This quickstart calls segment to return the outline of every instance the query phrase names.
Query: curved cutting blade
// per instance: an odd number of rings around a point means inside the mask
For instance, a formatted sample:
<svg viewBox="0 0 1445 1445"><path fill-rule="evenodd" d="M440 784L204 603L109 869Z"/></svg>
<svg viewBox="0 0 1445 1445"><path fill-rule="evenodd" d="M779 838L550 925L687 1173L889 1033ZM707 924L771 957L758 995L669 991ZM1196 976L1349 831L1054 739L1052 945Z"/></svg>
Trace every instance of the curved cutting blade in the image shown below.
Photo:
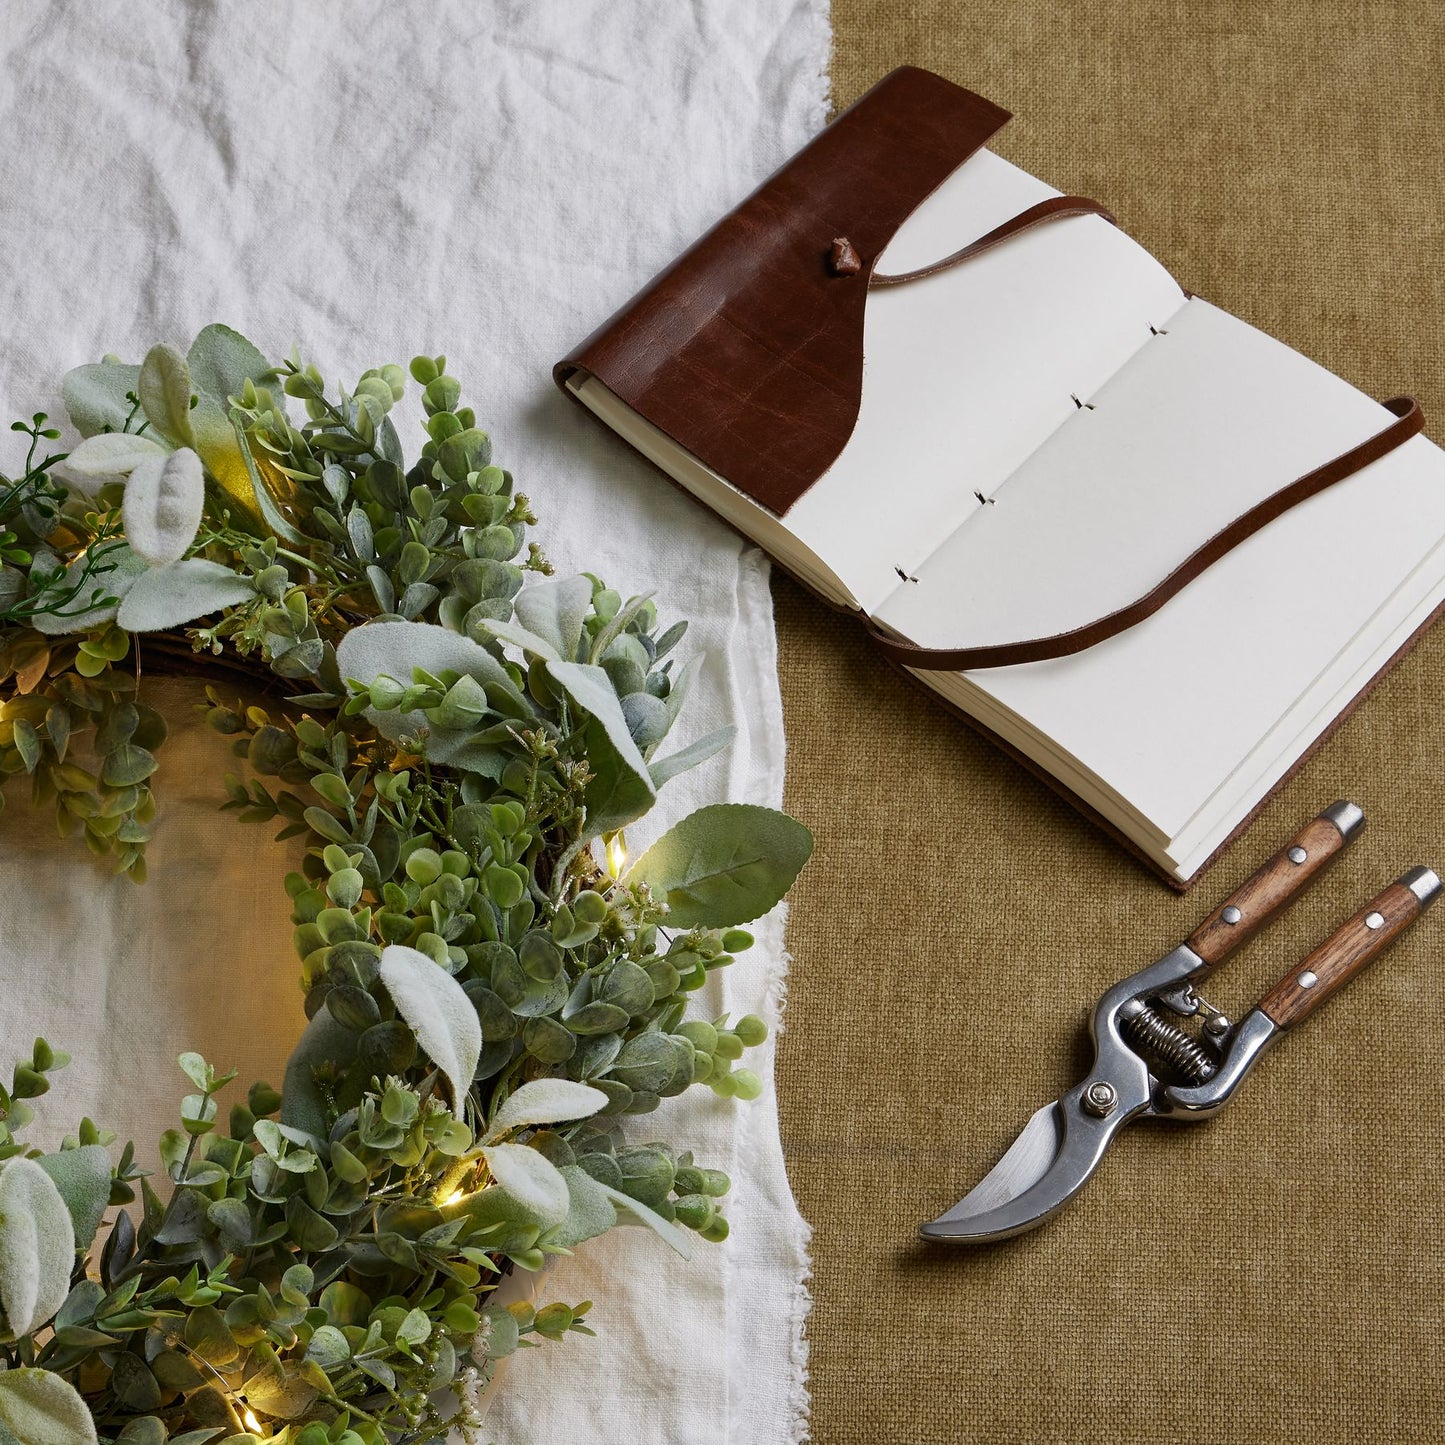
<svg viewBox="0 0 1445 1445"><path fill-rule="evenodd" d="M1147 1096L1102 1118L1083 1112L1078 1103L1087 1082L1037 1111L1001 1159L979 1185L943 1216L920 1227L921 1236L931 1241L984 1242L1019 1234L1045 1221L1078 1193L1094 1172L1115 1132L1146 1106Z"/></svg>

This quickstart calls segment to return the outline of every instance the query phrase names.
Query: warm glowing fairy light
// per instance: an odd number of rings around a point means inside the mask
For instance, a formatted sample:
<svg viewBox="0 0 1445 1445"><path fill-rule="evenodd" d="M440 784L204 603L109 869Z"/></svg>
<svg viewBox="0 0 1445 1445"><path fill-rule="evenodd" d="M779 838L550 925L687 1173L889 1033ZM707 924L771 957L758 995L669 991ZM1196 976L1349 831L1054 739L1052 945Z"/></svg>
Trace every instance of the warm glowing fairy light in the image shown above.
<svg viewBox="0 0 1445 1445"><path fill-rule="evenodd" d="M242 1413L243 1422L248 1432L258 1435L262 1427L261 1423L252 1410L243 1404Z"/></svg>
<svg viewBox="0 0 1445 1445"><path fill-rule="evenodd" d="M621 832L616 832L606 842L607 867L610 876L615 880L620 878L626 866L627 856L625 842Z"/></svg>
<svg viewBox="0 0 1445 1445"><path fill-rule="evenodd" d="M459 1187L454 1187L436 1199L435 1204L440 1207L445 1208L455 1203L463 1197L464 1191Z"/></svg>

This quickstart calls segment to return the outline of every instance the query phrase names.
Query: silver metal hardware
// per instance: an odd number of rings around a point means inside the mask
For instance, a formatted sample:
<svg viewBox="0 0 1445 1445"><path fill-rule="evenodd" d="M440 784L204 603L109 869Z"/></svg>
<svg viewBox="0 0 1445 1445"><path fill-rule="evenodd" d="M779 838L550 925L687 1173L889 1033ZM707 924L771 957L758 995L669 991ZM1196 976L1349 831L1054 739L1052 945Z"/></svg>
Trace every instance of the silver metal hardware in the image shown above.
<svg viewBox="0 0 1445 1445"><path fill-rule="evenodd" d="M1296 865L1302 864L1307 860L1308 856L1307 850L1298 845L1294 845L1288 851L1287 856L1290 862Z"/></svg>
<svg viewBox="0 0 1445 1445"><path fill-rule="evenodd" d="M1216 1013L1205 1020L1204 1027L1207 1033L1216 1038L1222 1038L1230 1029L1231 1023L1227 1016L1222 1013Z"/></svg>
<svg viewBox="0 0 1445 1445"><path fill-rule="evenodd" d="M1371 912L1365 917L1364 922L1366 928L1372 931L1378 930L1383 926L1385 921L1383 915L1378 912Z"/></svg>
<svg viewBox="0 0 1445 1445"><path fill-rule="evenodd" d="M1097 1118L1104 1118L1116 1108L1118 1103L1117 1091L1106 1081L1099 1080L1091 1084L1085 1091L1081 1101L1082 1109Z"/></svg>
<svg viewBox="0 0 1445 1445"><path fill-rule="evenodd" d="M1423 908L1429 906L1440 892L1442 887L1441 880L1435 872L1429 868L1419 867L1412 870L1398 880L1416 896Z"/></svg>
<svg viewBox="0 0 1445 1445"><path fill-rule="evenodd" d="M1313 988L1318 984L1318 975L1311 970L1305 970L1297 976L1297 985L1302 989L1308 990Z"/></svg>
<svg viewBox="0 0 1445 1445"><path fill-rule="evenodd" d="M1241 911L1236 905L1228 905L1223 910L1221 916L1223 921L1230 926L1237 924L1241 919L1242 915Z"/></svg>
<svg viewBox="0 0 1445 1445"><path fill-rule="evenodd" d="M1189 1084L1205 1083L1217 1070L1217 1064L1207 1051L1188 1033L1173 1024L1137 998L1120 1010L1119 1017L1121 1031L1130 1044L1155 1056L1178 1072Z"/></svg>
<svg viewBox="0 0 1445 1445"><path fill-rule="evenodd" d="M1257 1009L1247 1014L1231 1037L1217 1072L1204 1084L1192 1087L1169 1086L1159 1091L1154 1102L1155 1113L1186 1121L1200 1120L1218 1111L1281 1033L1271 1019Z"/></svg>
<svg viewBox="0 0 1445 1445"><path fill-rule="evenodd" d="M1192 1017L1198 1014L1203 1006L1203 1002L1190 983L1186 981L1171 988L1159 991L1154 997L1156 1002L1163 1005L1176 1014L1182 1017ZM1126 1017L1132 1016L1144 1007L1143 1000L1134 1000L1138 1007L1132 1008L1127 1004L1121 1012L1121 1016Z"/></svg>
<svg viewBox="0 0 1445 1445"><path fill-rule="evenodd" d="M1363 826L1365 819L1362 811L1357 805L1341 799L1322 811L1319 816L1333 823L1344 839L1348 839Z"/></svg>

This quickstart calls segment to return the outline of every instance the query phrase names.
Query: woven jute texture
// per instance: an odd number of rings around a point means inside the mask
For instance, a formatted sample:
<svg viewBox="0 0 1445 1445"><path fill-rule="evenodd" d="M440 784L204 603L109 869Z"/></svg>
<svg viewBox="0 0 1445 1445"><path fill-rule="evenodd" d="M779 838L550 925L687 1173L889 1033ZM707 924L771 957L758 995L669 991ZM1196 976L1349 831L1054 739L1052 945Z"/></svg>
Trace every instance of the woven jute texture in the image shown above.
<svg viewBox="0 0 1445 1445"><path fill-rule="evenodd" d="M1125 1133L1084 1195L1041 1231L973 1252L920 1247L914 1228L968 1191L1037 1106L1075 1081L1087 1063L1086 1014L1103 987L1169 947L1301 822L1337 796L1359 801L1370 825L1323 882L1210 983L1210 1000L1237 1016L1352 909L1412 864L1445 865L1445 627L1436 628L1183 900L870 652L856 628L779 578L776 592L790 751L788 805L816 831L818 853L793 893L791 994L778 1083L790 1175L814 1234L816 1304L811 1327L816 1442L1395 1442L1445 1439L1441 1330L1445 1301L1445 1134L1440 1125L1445 905L1273 1053L1223 1114L1206 1126L1140 1125ZM1119 4L835 0L834 100L843 106L895 64L926 64L1014 111L997 149L1065 190L1097 197L1190 288L1292 344L1376 396L1413 390L1445 440L1445 13L1437 3ZM1223 655L1203 662L1199 687L1231 665ZM1320 587L1351 561L1320 556Z"/></svg>

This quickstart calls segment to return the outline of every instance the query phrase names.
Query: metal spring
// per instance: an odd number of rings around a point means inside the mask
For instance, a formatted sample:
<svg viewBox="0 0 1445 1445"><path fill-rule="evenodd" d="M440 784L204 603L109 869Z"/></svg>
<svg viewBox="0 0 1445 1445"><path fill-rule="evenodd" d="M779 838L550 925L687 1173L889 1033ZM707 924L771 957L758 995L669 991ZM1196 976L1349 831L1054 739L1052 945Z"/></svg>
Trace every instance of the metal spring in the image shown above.
<svg viewBox="0 0 1445 1445"><path fill-rule="evenodd" d="M1208 1081L1218 1070L1218 1065L1205 1049L1187 1032L1169 1022L1148 1006L1140 1004L1137 1011L1120 1018L1120 1028L1134 1045L1147 1049L1173 1068L1191 1084L1201 1084Z"/></svg>

